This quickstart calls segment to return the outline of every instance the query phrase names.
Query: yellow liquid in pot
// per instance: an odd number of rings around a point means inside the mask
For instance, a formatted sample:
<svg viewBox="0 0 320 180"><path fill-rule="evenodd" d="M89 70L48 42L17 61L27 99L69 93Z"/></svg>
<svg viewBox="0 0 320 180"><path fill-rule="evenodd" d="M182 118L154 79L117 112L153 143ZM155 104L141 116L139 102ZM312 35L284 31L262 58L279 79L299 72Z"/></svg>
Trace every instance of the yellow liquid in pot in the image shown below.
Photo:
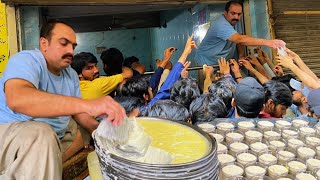
<svg viewBox="0 0 320 180"><path fill-rule="evenodd" d="M145 132L152 137L152 141L151 146L164 150L172 154L175 158L171 164L178 164L190 162L200 159L209 153L209 143L207 139L199 133L191 128L177 123L165 121L157 120L141 120L141 119L136 121L143 126Z"/></svg>

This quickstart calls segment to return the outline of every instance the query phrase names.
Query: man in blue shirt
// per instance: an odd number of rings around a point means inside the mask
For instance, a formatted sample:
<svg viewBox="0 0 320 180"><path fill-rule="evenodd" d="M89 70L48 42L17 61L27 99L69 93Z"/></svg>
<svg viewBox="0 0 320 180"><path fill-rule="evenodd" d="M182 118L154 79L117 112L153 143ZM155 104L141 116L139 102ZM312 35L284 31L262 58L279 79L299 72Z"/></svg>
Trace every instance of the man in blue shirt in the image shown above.
<svg viewBox="0 0 320 180"><path fill-rule="evenodd" d="M273 39L275 40L270 40L255 38L245 35L241 35L241 30L235 25L240 21L242 14L242 2L238 1L230 1L226 4L224 14L220 17L212 24L202 42L201 43L195 56L195 58L200 65L207 64L218 64L218 59L222 57L228 60L231 59L240 59L244 58L244 46L267 46L273 48L277 48L285 46L285 42L281 40ZM238 57L236 57L236 50L238 50Z"/></svg>
<svg viewBox="0 0 320 180"><path fill-rule="evenodd" d="M110 97L104 97L93 100L84 100L80 98L79 80L77 74L70 66L73 59L74 50L76 46L76 35L73 29L64 23L59 21L50 21L41 28L40 37L40 48L32 51L23 51L11 57L0 81L0 115L0 179L62 179L62 156L60 141L64 136L69 120L71 116L77 123L91 133L98 126L98 122L92 117L106 115L108 120L112 121L114 125L119 124L125 116L125 112L123 108Z"/></svg>

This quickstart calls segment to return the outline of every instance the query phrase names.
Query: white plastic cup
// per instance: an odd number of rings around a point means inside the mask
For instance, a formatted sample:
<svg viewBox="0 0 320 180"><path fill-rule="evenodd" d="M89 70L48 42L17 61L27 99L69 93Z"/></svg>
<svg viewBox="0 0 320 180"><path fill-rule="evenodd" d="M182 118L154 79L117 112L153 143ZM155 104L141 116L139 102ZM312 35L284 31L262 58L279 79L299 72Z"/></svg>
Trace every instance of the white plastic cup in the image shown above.
<svg viewBox="0 0 320 180"><path fill-rule="evenodd" d="M300 173L296 175L296 180L317 180L313 175L306 173Z"/></svg>
<svg viewBox="0 0 320 180"><path fill-rule="evenodd" d="M315 136L316 134L316 130L312 128L308 127L300 127L299 130L299 135L301 139L303 139L308 136Z"/></svg>
<svg viewBox="0 0 320 180"><path fill-rule="evenodd" d="M219 161L221 166L230 165L234 164L234 163L236 159L232 156L228 154L220 154L218 155L218 159Z"/></svg>
<svg viewBox="0 0 320 180"><path fill-rule="evenodd" d="M289 139L288 142L288 148L290 148L295 151L296 151L297 148L304 146L304 144L301 140L297 139Z"/></svg>
<svg viewBox="0 0 320 180"><path fill-rule="evenodd" d="M320 169L320 160L318 159L309 159L306 161L307 169L308 171L315 172L315 171Z"/></svg>
<svg viewBox="0 0 320 180"><path fill-rule="evenodd" d="M298 138L298 132L291 130L286 129L282 131L282 136L285 140L294 139Z"/></svg>
<svg viewBox="0 0 320 180"><path fill-rule="evenodd" d="M245 168L245 172L246 178L251 179L256 179L254 178L263 179L263 177L264 177L266 173L266 169L263 168L259 166L255 166L255 165L253 166L249 166Z"/></svg>
<svg viewBox="0 0 320 180"><path fill-rule="evenodd" d="M279 151L284 150L286 146L285 143L284 143L280 141L274 140L269 142L269 147L271 151L275 156L276 154L276 152Z"/></svg>
<svg viewBox="0 0 320 180"><path fill-rule="evenodd" d="M238 130L244 132L245 132L249 130L253 130L255 128L255 124L253 122L249 121L241 121L237 123L238 127Z"/></svg>
<svg viewBox="0 0 320 180"><path fill-rule="evenodd" d="M281 130L286 129L290 129L291 127L291 123L287 121L283 120L279 120L275 122L275 126L276 128Z"/></svg>
<svg viewBox="0 0 320 180"><path fill-rule="evenodd" d="M306 165L298 161L292 161L288 163L289 170L289 174L294 175L294 176L300 173L301 173L305 172L307 168Z"/></svg>
<svg viewBox="0 0 320 180"><path fill-rule="evenodd" d="M277 156L278 160L278 164L284 165L293 160L294 160L295 156L296 155L291 152L283 150L280 151L278 151Z"/></svg>
<svg viewBox="0 0 320 180"><path fill-rule="evenodd" d="M267 154L263 154L258 157L260 158L258 158L260 163L264 166L268 166L277 164L277 158L271 154L265 153Z"/></svg>
<svg viewBox="0 0 320 180"><path fill-rule="evenodd" d="M314 157L316 153L313 149L306 147L299 147L297 150L297 154L298 158L303 159L301 160L306 160Z"/></svg>
<svg viewBox="0 0 320 180"><path fill-rule="evenodd" d="M242 176L244 172L243 168L239 167L241 166L233 165L228 165L224 167L223 166L222 171L221 169L223 179L235 179L241 177L242 177Z"/></svg>
<svg viewBox="0 0 320 180"><path fill-rule="evenodd" d="M237 157L237 161L241 166L246 167L248 165L254 164L257 160L257 157L249 153L240 153L242 154L238 154Z"/></svg>
<svg viewBox="0 0 320 180"><path fill-rule="evenodd" d="M217 133L221 134L225 134L234 130L234 128L235 128L233 124L228 122L221 122L216 125L217 131Z"/></svg>
<svg viewBox="0 0 320 180"><path fill-rule="evenodd" d="M215 131L215 126L213 124L207 123L203 123L196 125L199 127L204 131L208 133L211 133Z"/></svg>
<svg viewBox="0 0 320 180"><path fill-rule="evenodd" d="M257 123L257 125L258 129L262 131L269 131L274 128L274 124L272 122L268 121L262 121L264 120L260 121Z"/></svg>
<svg viewBox="0 0 320 180"><path fill-rule="evenodd" d="M307 146L315 147L320 145L320 139L316 137L306 137L306 141L305 139L306 143Z"/></svg>
<svg viewBox="0 0 320 180"><path fill-rule="evenodd" d="M296 119L292 121L292 125L294 128L307 127L308 126L308 122L304 120L298 119Z"/></svg>
<svg viewBox="0 0 320 180"><path fill-rule="evenodd" d="M229 150L230 155L234 156L235 158L237 154L244 153L248 151L249 147L249 146L243 143L237 142L233 142L235 143L230 144L229 149L230 147L230 152Z"/></svg>
<svg viewBox="0 0 320 180"><path fill-rule="evenodd" d="M283 177L287 175L288 175L288 169L285 167L281 165L272 165L268 167L268 174L271 179L276 179L278 177Z"/></svg>
<svg viewBox="0 0 320 180"><path fill-rule="evenodd" d="M227 133L226 136L226 141L229 145L230 144L234 142L242 142L244 140L244 136L242 134L234 132L229 132L231 133Z"/></svg>
<svg viewBox="0 0 320 180"><path fill-rule="evenodd" d="M217 154L225 154L229 151L228 150L227 146L224 145L220 143L217 143Z"/></svg>
<svg viewBox="0 0 320 180"><path fill-rule="evenodd" d="M217 143L222 143L224 141L224 137L220 134L214 133L209 133L210 135L216 139Z"/></svg>
<svg viewBox="0 0 320 180"><path fill-rule="evenodd" d="M277 132L273 131L265 131L264 134L264 139L267 141L276 140L280 140L281 139L281 135Z"/></svg>
<svg viewBox="0 0 320 180"><path fill-rule="evenodd" d="M250 130L245 133L245 138L247 142L251 143L258 142L262 140L263 134L258 131Z"/></svg>
<svg viewBox="0 0 320 180"><path fill-rule="evenodd" d="M250 148L254 154L255 153L257 155L268 152L268 146L265 144L260 142L256 142L252 144L251 143Z"/></svg>

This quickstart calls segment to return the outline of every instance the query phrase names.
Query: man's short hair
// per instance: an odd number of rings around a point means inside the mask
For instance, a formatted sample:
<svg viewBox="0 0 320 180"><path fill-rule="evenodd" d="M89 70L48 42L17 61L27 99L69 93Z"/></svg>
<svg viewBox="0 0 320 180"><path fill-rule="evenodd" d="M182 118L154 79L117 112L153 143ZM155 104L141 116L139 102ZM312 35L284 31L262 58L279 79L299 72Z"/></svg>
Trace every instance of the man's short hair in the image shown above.
<svg viewBox="0 0 320 180"><path fill-rule="evenodd" d="M209 86L209 93L213 94L215 96L219 96L224 102L228 110L231 108L231 102L234 95L236 89L236 85L227 78L223 77L224 78L221 78L217 81Z"/></svg>
<svg viewBox="0 0 320 180"><path fill-rule="evenodd" d="M124 63L123 61L123 66L125 66L131 68L131 65L135 62L139 62L139 59L137 57L133 56L125 58Z"/></svg>
<svg viewBox="0 0 320 180"><path fill-rule="evenodd" d="M75 55L71 64L71 67L76 71L78 75L82 73L83 68L89 64L90 63L98 63L97 59L92 53L88 52L82 52Z"/></svg>
<svg viewBox="0 0 320 180"><path fill-rule="evenodd" d="M103 63L103 64L107 66L107 70L105 70L106 75L109 76L110 76L122 73L122 66L124 59L123 55L120 50L119 50L116 48L110 48L102 52L102 53L100 57Z"/></svg>
<svg viewBox="0 0 320 180"><path fill-rule="evenodd" d="M249 118L256 118L262 109L264 102L265 98L264 89L254 78L250 77L246 77L239 83L236 89L235 94L234 100L236 105L236 109L239 116Z"/></svg>
<svg viewBox="0 0 320 180"><path fill-rule="evenodd" d="M150 80L150 76L137 76L126 80L126 81L123 85L119 84L116 89L116 95L119 96L125 96L138 97L144 99L144 94L148 95L148 89Z"/></svg>
<svg viewBox="0 0 320 180"><path fill-rule="evenodd" d="M118 102L126 111L126 114L128 114L134 110L135 108L139 108L144 105L144 100L140 98L136 97L128 97L122 96L124 97L114 97L114 100Z"/></svg>
<svg viewBox="0 0 320 180"><path fill-rule="evenodd" d="M230 8L231 5L234 4L238 4L242 6L243 6L243 1L241 0L232 0L228 2L227 2L225 6L225 11L228 12Z"/></svg>
<svg viewBox="0 0 320 180"><path fill-rule="evenodd" d="M291 92L295 90L290 86L290 80L295 78L294 77L294 76L290 74L286 74L282 76L277 76L272 78L272 80L273 80L284 83L284 84L288 86Z"/></svg>
<svg viewBox="0 0 320 180"><path fill-rule="evenodd" d="M196 98L200 96L200 89L199 89L197 80L193 78L187 77L186 78L182 78L180 79L171 86L170 91L170 99L178 103L183 105L187 108L189 108L190 103Z"/></svg>
<svg viewBox="0 0 320 180"><path fill-rule="evenodd" d="M265 90L265 103L270 99L274 100L275 106L279 104L283 105L288 107L292 105L292 94L288 86L283 83L271 80L272 81L269 81L264 84Z"/></svg>
<svg viewBox="0 0 320 180"><path fill-rule="evenodd" d="M228 112L226 107L223 101L219 96L215 96L211 94L207 93L209 94L203 94L199 97L192 101L190 105L189 111L191 115L192 120L192 124L194 124L198 122L207 122L212 121L216 118L224 118L227 116Z"/></svg>
<svg viewBox="0 0 320 180"><path fill-rule="evenodd" d="M54 19L47 21L46 23L42 25L40 32L40 38L43 37L49 40L50 42L52 35L52 31L54 28L56 24L60 23L70 27L71 28L72 28L71 26L64 22L60 20Z"/></svg>
<svg viewBox="0 0 320 180"><path fill-rule="evenodd" d="M145 116L154 117L158 117L172 120L177 121L187 121L190 117L190 115L187 108L186 108L182 105L175 102L171 100L157 100L153 105L149 107L144 111L142 115Z"/></svg>

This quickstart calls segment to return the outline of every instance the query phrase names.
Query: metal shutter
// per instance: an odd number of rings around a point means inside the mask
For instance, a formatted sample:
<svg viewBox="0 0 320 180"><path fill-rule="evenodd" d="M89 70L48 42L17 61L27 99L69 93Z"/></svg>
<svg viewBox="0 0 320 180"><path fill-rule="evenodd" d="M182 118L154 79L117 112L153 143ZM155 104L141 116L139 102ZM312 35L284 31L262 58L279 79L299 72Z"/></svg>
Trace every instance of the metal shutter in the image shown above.
<svg viewBox="0 0 320 180"><path fill-rule="evenodd" d="M272 0L273 13L271 16L273 19L275 24L274 25L275 37L283 40L287 43L287 47L289 48L298 54L312 71L318 76L320 75L320 1L318 0Z"/></svg>

